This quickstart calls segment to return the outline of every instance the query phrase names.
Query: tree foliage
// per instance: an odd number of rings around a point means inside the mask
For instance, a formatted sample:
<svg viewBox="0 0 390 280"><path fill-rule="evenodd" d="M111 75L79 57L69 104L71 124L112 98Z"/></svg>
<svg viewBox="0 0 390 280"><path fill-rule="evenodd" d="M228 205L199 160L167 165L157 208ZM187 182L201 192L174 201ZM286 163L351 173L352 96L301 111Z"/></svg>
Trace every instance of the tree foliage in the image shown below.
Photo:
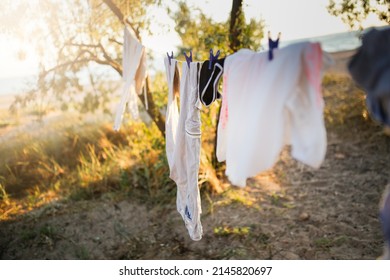
<svg viewBox="0 0 390 280"><path fill-rule="evenodd" d="M333 15L341 17L344 22L350 25L351 28L357 27L357 26L361 28L361 23L370 13L376 14L378 18L385 23L390 24L390 0L329 0L328 11Z"/></svg>
<svg viewBox="0 0 390 280"><path fill-rule="evenodd" d="M208 59L209 49L220 50L222 54L227 55L236 50L231 50L229 26L230 20L223 22L216 22L202 11L198 8L190 8L186 2L180 1L178 4L178 10L172 16L176 24L175 30L179 35L182 41L182 46L180 46L178 51L180 55L185 51L193 50L194 60L203 60ZM237 35L239 43L238 48L249 48L255 50L260 49L260 42L263 37L264 22L262 20L250 19L248 23L245 20L244 13L240 14L241 19L237 28L239 31Z"/></svg>
<svg viewBox="0 0 390 280"><path fill-rule="evenodd" d="M7 17L2 19L9 22L1 31L19 38L22 44L27 44L35 49L40 58L40 66L37 87L32 90L25 96L17 98L13 106L24 105L42 98L55 100L53 106L59 107L65 110L74 107L77 111L84 112L106 109L117 86L109 82L107 77L114 77L122 74L121 61L123 38L123 22L115 16L107 5L103 1L95 0L69 0L65 1L55 0L26 1L20 0L15 1L7 0L0 5L7 8ZM148 30L150 20L147 16L147 7L155 3L155 0L118 0L113 2L124 14L130 18L132 27L138 36L141 31ZM15 16L19 20L12 20ZM10 20L14 24L9 24Z"/></svg>
<svg viewBox="0 0 390 280"><path fill-rule="evenodd" d="M161 4L159 0L42 0L38 1L16 0L4 0L1 4L0 32L19 38L22 45L35 49L40 58L40 67L37 85L24 96L18 96L13 105L14 110L27 105L40 103L38 115L43 115L52 108L65 110L74 109L82 113L100 110L110 112L109 107L116 90L120 90L120 84L110 82L115 75L118 81L122 71L123 23L129 24L139 38L146 32L150 32L150 18L146 10L152 5ZM191 10L185 2L179 1L178 10L173 16L177 24L175 28L182 40L182 46L179 51L192 49L196 60L208 59L209 48L220 49L224 56L234 51L230 47L231 36L229 37L229 22L215 22L199 9ZM232 35L239 42L238 48L244 47L258 50L263 33L263 22L252 19L247 23L242 12L236 24L237 34ZM164 118L149 91L154 88L147 82L149 107L147 111L164 135Z"/></svg>

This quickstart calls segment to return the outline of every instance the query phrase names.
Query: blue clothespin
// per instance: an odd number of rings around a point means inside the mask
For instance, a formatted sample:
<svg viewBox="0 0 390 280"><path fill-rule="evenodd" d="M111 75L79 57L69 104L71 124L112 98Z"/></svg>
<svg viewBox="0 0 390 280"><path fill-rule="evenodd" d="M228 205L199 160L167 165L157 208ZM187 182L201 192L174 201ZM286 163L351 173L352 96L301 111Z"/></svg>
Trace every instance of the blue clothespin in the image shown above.
<svg viewBox="0 0 390 280"><path fill-rule="evenodd" d="M171 59L173 59L173 50L171 53L171 57L167 51L167 56L169 61L169 65L171 65Z"/></svg>
<svg viewBox="0 0 390 280"><path fill-rule="evenodd" d="M218 58L220 54L220 50L217 51L215 57L213 54L213 49L210 49L209 64L209 65L208 69L211 70L212 63L216 61Z"/></svg>
<svg viewBox="0 0 390 280"><path fill-rule="evenodd" d="M186 59L188 66L188 68L190 68L190 64L192 61L192 51L190 51L190 56L187 56L186 52L183 52L184 55Z"/></svg>
<svg viewBox="0 0 390 280"><path fill-rule="evenodd" d="M278 36L278 38L274 41L272 40L270 34L270 30L268 33L268 37L269 53L269 60L272 60L273 58L273 50L277 48L278 48L280 38L281 34L279 31Z"/></svg>

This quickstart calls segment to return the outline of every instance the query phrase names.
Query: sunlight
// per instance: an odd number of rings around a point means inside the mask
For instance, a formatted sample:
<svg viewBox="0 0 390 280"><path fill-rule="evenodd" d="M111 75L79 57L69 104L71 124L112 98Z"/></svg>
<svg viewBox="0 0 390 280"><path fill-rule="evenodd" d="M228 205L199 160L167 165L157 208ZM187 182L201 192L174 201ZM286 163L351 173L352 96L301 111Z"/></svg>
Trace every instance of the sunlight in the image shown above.
<svg viewBox="0 0 390 280"><path fill-rule="evenodd" d="M54 26L48 26L42 17L43 4L39 1L26 1L22 0L12 2L13 8L6 17L1 19L0 22L2 29L6 31L0 34L0 58L2 62L0 69L0 78L23 77L37 75L40 63L47 65L53 56L55 47L43 41L45 38L50 28L54 28Z"/></svg>
<svg viewBox="0 0 390 280"><path fill-rule="evenodd" d="M37 75L38 71L39 63L39 58L35 51L35 47L31 44L22 44L19 40L11 39L1 36L0 39L0 59L2 63L0 67L0 78L24 77L27 76Z"/></svg>
<svg viewBox="0 0 390 280"><path fill-rule="evenodd" d="M272 172L270 171L256 176L256 180L259 186L261 186L261 189L266 192L268 193L272 193L279 192L282 190L281 185L277 182L276 177L276 175Z"/></svg>
<svg viewBox="0 0 390 280"><path fill-rule="evenodd" d="M152 19L150 28L152 32L150 33L145 31L142 35L143 41L142 41L146 48L153 50L154 54L160 56L165 55L167 51L171 51L175 50L180 43L180 39L174 29L175 23L169 16L164 8L160 8L155 6L148 10L148 17Z"/></svg>
<svg viewBox="0 0 390 280"><path fill-rule="evenodd" d="M37 20L32 20L27 21L27 17L21 16L16 17L15 13L22 15L26 15L30 14L30 10L36 10L37 8L38 1L22 1L12 3L18 8L14 10L0 21L2 28L8 32L0 34L0 57L2 64L0 67L0 78L6 78L28 76L37 74L38 70L39 59L36 52L35 45L35 40L31 40L29 37L31 33L31 28L39 24Z"/></svg>

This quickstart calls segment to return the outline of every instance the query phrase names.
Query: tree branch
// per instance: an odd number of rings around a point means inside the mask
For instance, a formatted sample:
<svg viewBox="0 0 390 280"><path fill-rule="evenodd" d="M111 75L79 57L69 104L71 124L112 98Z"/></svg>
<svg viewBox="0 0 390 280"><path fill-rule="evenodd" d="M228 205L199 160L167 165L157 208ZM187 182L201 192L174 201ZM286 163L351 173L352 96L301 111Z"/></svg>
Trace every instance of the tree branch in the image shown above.
<svg viewBox="0 0 390 280"><path fill-rule="evenodd" d="M155 104L152 93L150 91L150 82L147 76L145 87L146 85L146 90L148 101L148 107L147 111L152 120L154 121L157 126L164 137L165 137L165 116L160 112L158 108ZM122 23L129 25L133 30L137 37L140 42L141 40L140 35L138 31L134 28L132 24L127 18L125 19L122 13L118 7L114 4L112 0L101 0L106 4ZM146 108L144 99L140 96L138 96ZM119 65L121 70L123 68ZM122 75L122 70L121 73Z"/></svg>
<svg viewBox="0 0 390 280"><path fill-rule="evenodd" d="M100 48L100 45L98 44L92 44L76 43L70 42L65 44L67 45L80 47L95 48Z"/></svg>
<svg viewBox="0 0 390 280"><path fill-rule="evenodd" d="M61 64L57 65L54 67L48 70L45 70L43 74L43 76L45 76L51 72L55 71L59 69L63 68L76 64L89 62L90 60L90 58L79 59L84 53L88 52L91 53L87 50L82 50L77 56L74 60Z"/></svg>
<svg viewBox="0 0 390 280"><path fill-rule="evenodd" d="M108 65L114 68L114 70L116 70L118 74L122 76L122 69L121 65L116 62L113 60L101 60L96 57L91 57L92 60L97 63L103 65Z"/></svg>
<svg viewBox="0 0 390 280"><path fill-rule="evenodd" d="M141 42L140 34L138 30L134 28L133 24L126 18L125 17L121 11L115 4L112 0L102 0L110 9L117 17L121 22L130 26L134 32L138 40L139 39Z"/></svg>
<svg viewBox="0 0 390 280"><path fill-rule="evenodd" d="M106 61L98 58L96 54L92 53L91 51L87 49L83 49L76 59L82 54L84 53L88 53L92 56L89 58L95 62L102 65L107 65L112 66L121 76L122 74L122 68L120 64L118 63L113 59L111 57L107 52L101 43L97 44L93 44L77 43L70 42L65 44L68 44L66 45L74 46L82 48L92 48L97 49L97 48L101 50Z"/></svg>
<svg viewBox="0 0 390 280"><path fill-rule="evenodd" d="M113 38L112 38L107 39L111 42L115 43L121 46L123 46L123 43L118 41L117 40Z"/></svg>

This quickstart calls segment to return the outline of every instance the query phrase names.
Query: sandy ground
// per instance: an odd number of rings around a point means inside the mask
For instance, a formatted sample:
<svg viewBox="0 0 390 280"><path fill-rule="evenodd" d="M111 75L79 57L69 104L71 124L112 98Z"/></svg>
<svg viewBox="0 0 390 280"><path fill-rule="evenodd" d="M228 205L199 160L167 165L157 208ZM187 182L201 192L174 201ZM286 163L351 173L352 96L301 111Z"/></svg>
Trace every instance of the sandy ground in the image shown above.
<svg viewBox="0 0 390 280"><path fill-rule="evenodd" d="M347 51L343 51L339 52L329 53L331 58L333 59L333 64L329 66L327 70L328 72L333 73L347 75L347 64L350 59L356 52L356 50L352 50Z"/></svg>
<svg viewBox="0 0 390 280"><path fill-rule="evenodd" d="M298 163L290 157L288 147L283 151L279 161L272 170L249 180L246 189L230 187L222 195L211 195L202 191L202 222L204 230L203 240L196 242L190 240L180 216L176 211L174 202L157 206L129 198L123 199L103 196L96 200L75 202L58 201L10 221L0 222L0 258L5 259L353 259L376 259L382 252L382 235L378 218L378 203L382 192L389 179L390 162L388 158L390 151L390 139L383 133L382 128L369 121L364 122L357 116L352 116L344 127L328 127L328 146L326 158L320 169L315 170ZM332 54L336 62L329 71L336 73L345 73L345 62L353 52ZM324 93L328 106L332 103L332 84Z"/></svg>
<svg viewBox="0 0 390 280"><path fill-rule="evenodd" d="M14 96L11 94L8 94L4 95L0 95L0 110L4 109L8 109L9 105L11 104L14 99Z"/></svg>

